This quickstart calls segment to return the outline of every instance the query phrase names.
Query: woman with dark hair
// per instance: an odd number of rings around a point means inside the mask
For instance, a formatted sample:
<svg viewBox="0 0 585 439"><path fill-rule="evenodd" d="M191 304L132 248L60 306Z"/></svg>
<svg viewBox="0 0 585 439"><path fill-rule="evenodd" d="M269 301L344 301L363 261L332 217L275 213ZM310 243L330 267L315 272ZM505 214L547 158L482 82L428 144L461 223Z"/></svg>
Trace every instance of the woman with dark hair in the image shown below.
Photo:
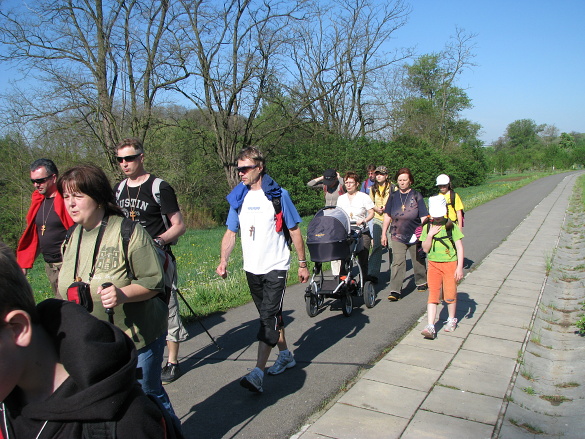
<svg viewBox="0 0 585 439"><path fill-rule="evenodd" d="M388 297L389 301L398 301L401 297L401 292L406 270L406 252L409 251L414 270L415 283L418 291L427 291L425 260L419 258L417 250L415 230L425 222L428 216L428 211L421 194L410 187L415 181L409 168L401 168L396 174L396 179L398 191L392 193L386 205L382 230L381 244L385 247L388 243L386 234L390 226L391 246L393 257L391 268L390 293Z"/></svg>
<svg viewBox="0 0 585 439"><path fill-rule="evenodd" d="M164 287L162 267L152 240L143 227L135 227L125 252L122 237L122 225L124 218L120 209L116 204L112 189L104 172L96 166L85 165L69 169L58 180L57 189L63 197L66 209L76 225L63 246L63 265L59 277L59 289L63 297L67 297L68 287L74 282L83 282L89 286L93 307L92 315L107 321L113 313L113 323L124 331L133 341L138 351L138 368L142 369L141 384L145 393L155 395L174 416L170 401L162 385L160 371L163 358L167 325L167 305L164 299Z"/></svg>

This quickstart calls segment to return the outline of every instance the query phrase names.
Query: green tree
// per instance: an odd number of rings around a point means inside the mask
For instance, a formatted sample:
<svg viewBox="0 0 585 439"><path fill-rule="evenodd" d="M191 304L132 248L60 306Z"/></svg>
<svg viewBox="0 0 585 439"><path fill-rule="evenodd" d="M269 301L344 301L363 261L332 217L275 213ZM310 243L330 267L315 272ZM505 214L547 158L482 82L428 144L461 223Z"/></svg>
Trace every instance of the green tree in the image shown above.
<svg viewBox="0 0 585 439"><path fill-rule="evenodd" d="M539 133L543 131L545 125L537 125L532 119L521 119L513 122L508 125L505 136L506 140L506 147L514 149L518 148L523 149L528 149L539 144L540 140Z"/></svg>
<svg viewBox="0 0 585 439"><path fill-rule="evenodd" d="M456 77L466 69L474 65L471 60L474 58L472 41L475 36L458 29L456 35L441 53L427 54L420 57L411 65L405 66L405 73L403 83L406 93L405 99L399 103L393 113L393 117L397 122L396 133L400 135L414 135L444 150L447 146L459 145L464 139L477 134L477 129L468 121L460 120L460 114L463 110L471 107L471 101L463 89L455 85Z"/></svg>

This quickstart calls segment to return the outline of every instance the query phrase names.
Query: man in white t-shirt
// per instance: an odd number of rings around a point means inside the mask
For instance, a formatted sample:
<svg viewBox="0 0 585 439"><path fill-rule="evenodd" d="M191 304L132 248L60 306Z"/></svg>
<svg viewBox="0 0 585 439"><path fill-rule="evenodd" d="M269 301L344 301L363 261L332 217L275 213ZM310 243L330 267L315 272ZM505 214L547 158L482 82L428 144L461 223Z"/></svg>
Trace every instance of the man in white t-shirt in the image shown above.
<svg viewBox="0 0 585 439"><path fill-rule="evenodd" d="M273 366L268 369L267 373L273 375L279 374L296 365L293 355L288 349L285 337L282 310L287 274L290 267L290 251L287 241L289 236L295 248L299 261L298 276L300 282L307 282L309 277L302 235L298 225L302 221L287 191L281 188L265 171L265 162L262 154L256 147L248 147L241 151L237 160L238 172L242 181L232 191L227 197L230 207L226 223L227 229L221 244L221 259L216 271L223 279L227 277L227 268L229 257L235 245L237 232L240 230L245 271L250 291L260 316L260 327L257 337L259 341L256 366L250 373L241 378L240 384L251 391L261 394L265 367L272 348L278 345L279 355Z"/></svg>

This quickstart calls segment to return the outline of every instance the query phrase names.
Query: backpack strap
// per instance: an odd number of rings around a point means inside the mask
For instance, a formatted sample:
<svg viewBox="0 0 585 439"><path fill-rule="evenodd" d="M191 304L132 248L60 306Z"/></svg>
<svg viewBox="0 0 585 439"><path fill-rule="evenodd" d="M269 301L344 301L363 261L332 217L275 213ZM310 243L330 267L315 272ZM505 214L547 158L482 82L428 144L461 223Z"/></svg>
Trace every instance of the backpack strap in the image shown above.
<svg viewBox="0 0 585 439"><path fill-rule="evenodd" d="M455 211L455 196L456 194L451 188L450 193L450 203L454 211Z"/></svg>
<svg viewBox="0 0 585 439"><path fill-rule="evenodd" d="M136 226L137 222L124 217L122 221L121 230L123 253L124 258L127 270L127 278L131 280L135 280L136 278L128 258L128 249L130 240Z"/></svg>
<svg viewBox="0 0 585 439"><path fill-rule="evenodd" d="M164 181L160 178L156 177L153 181L152 186L152 193L155 200L160 207L161 205L161 200L160 189L161 183ZM168 230L171 226L166 215L161 212L161 216L166 230Z"/></svg>
<svg viewBox="0 0 585 439"><path fill-rule="evenodd" d="M281 216L282 224L282 228L288 248L291 249L292 240L290 232L282 215ZM274 197L271 199L275 212L275 216L279 216L282 212L282 208L281 197Z"/></svg>
<svg viewBox="0 0 585 439"><path fill-rule="evenodd" d="M119 184L115 194L116 201L118 201L122 192L122 191L126 185L128 179L123 179Z"/></svg>
<svg viewBox="0 0 585 439"><path fill-rule="evenodd" d="M435 242L439 242L440 243L448 249L448 245L444 242L447 238L450 241L455 252L456 255L457 253L457 249L455 245L455 241L453 240L452 233L453 228L449 228L445 227L446 233L447 231L447 236L445 236L438 238L437 238L435 234L432 239L433 250L434 248ZM426 225L427 229L427 235L428 233L430 228L430 224L428 221Z"/></svg>

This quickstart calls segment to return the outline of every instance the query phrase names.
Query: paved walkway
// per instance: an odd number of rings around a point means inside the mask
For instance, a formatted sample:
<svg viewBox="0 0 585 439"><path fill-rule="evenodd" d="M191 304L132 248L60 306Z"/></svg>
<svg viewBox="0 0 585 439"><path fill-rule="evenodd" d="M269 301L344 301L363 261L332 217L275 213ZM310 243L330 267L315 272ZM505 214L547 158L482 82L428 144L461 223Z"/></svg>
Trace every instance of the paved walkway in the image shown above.
<svg viewBox="0 0 585 439"><path fill-rule="evenodd" d="M547 266L557 245L577 174L571 174L562 181L479 267L467 275L459 287L457 314L459 325L454 333L446 333L441 329L446 316L446 308L441 311L436 326L438 337L434 340L425 340L420 333L426 324L426 314L422 317L418 325L378 362L362 374L352 387L337 400L313 423L304 427L294 439L351 438L361 439L398 438L407 439L442 438L495 438L499 436L510 398L526 347L547 280ZM508 431L506 438L525 437L520 430L518 434Z"/></svg>

